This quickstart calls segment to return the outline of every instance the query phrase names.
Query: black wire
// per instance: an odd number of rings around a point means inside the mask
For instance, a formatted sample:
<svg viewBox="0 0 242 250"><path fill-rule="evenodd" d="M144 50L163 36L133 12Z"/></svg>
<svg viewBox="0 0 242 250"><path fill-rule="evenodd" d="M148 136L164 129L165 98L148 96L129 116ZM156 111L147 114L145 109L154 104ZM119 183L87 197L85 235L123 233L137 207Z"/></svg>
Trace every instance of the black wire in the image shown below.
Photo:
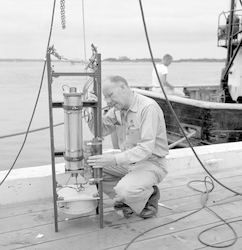
<svg viewBox="0 0 242 250"><path fill-rule="evenodd" d="M202 193L201 197L201 201L202 207L199 209L192 212L173 221L163 224L154 227L145 231L146 232L141 233L131 240L128 244L123 250L127 250L130 245L137 239L143 235L155 229L174 223L190 216L200 211L205 208L212 212L215 215L224 222L224 223L211 227L202 231L198 236L198 240L203 244L207 246L218 248L223 248L231 246L236 243L236 242L238 238L237 234L230 224L228 223L233 223L235 222L242 221L242 220L236 220L231 222L227 222L216 213L208 207L206 205L209 195L213 190L214 189L214 185L213 180L208 176L206 176L204 180L205 181L200 180L192 181L188 183L189 188ZM235 236L232 243L231 243L227 245L219 246L208 244L201 240L201 235L206 232L214 228L224 225L225 224L231 229ZM194 188L189 185L192 183L197 183L195 182L200 182L205 183L205 191L202 191ZM209 189L206 184L210 184L212 187ZM205 180L208 178L210 178L210 181Z"/></svg>
<svg viewBox="0 0 242 250"><path fill-rule="evenodd" d="M237 192L237 191L231 189L223 184L214 177L213 176L206 168L203 164L202 162L195 151L192 144L186 134L182 126L181 125L179 120L165 92L160 80L159 76L154 60L153 55L150 44L147 30L146 26L145 19L143 11L142 4L141 0L139 0L142 17L143 22L148 46L150 54L154 68L160 85L166 99L166 101L175 119L188 143L194 154L199 162L203 168L211 178L223 187L234 193L238 195L242 195L242 194Z"/></svg>
<svg viewBox="0 0 242 250"><path fill-rule="evenodd" d="M218 217L218 218L224 222L224 223L211 227L202 231L198 236L199 241L203 244L210 247L219 248L223 248L228 247L233 245L237 242L238 238L237 234L233 227L229 224L232 223L239 221L242 221L242 220L238 220L230 222L225 221L225 220L212 210L206 206L205 206L208 210ZM209 244L205 242L202 240L201 239L201 235L206 232L214 228L216 228L224 225L224 224L228 226L232 231L235 236L234 239L230 239L233 240L230 244L225 245L221 246L217 246L214 244Z"/></svg>
<svg viewBox="0 0 242 250"><path fill-rule="evenodd" d="M238 195L242 195L242 194L235 191L227 187L221 183L214 177L212 175L205 167L196 153L194 149L192 144L186 135L186 134L180 123L178 118L175 113L173 108L168 99L160 80L159 76L154 60L153 55L150 44L147 30L143 11L142 2L143 1L139 0L141 13L146 37L149 50L153 65L160 85L167 102L169 107L175 118L184 136L188 142L190 147L192 150L197 159L203 168L209 175L211 178L223 187ZM144 234L157 228L176 222L200 211L204 208L208 208L205 201L204 203L202 199L202 203L203 207L189 214L171 222L154 227L140 234L131 240L127 246L123 249L125 250L138 238ZM213 211L211 209L211 211L228 225L234 233L236 237L235 238L235 242L234 240L233 244L235 243L237 239L237 235L233 228L229 225L220 217ZM212 189L210 190L207 189L207 185L204 186L206 186L206 190L205 194L207 195L206 200L207 202L208 197L208 193L212 191L214 187L214 186L213 182L207 182L211 184L212 184ZM204 231L199 235L199 240L202 244L203 243L200 238L200 236ZM205 177L205 185L206 183L206 178L208 177ZM202 198L204 197L203 195ZM210 246L212 245L207 245Z"/></svg>
<svg viewBox="0 0 242 250"><path fill-rule="evenodd" d="M11 134L6 135L2 136L0 136L0 139L3 139L16 136L23 135L23 134L37 132L43 130L48 129L51 127L49 126L45 126L47 127L43 127L27 131L28 132L22 132ZM84 112L84 117L83 115L82 118L84 118L91 115L90 114L87 110L87 112ZM64 122L59 123L52 126L54 127L58 127L56 126L64 125ZM107 106L106 106L101 109L103 110L108 108L108 106ZM85 115L85 113L86 113L88 114Z"/></svg>
<svg viewBox="0 0 242 250"><path fill-rule="evenodd" d="M206 195L206 199L204 202L203 198L203 194L201 197L201 202L204 208L205 208L208 210L221 220L223 221L223 223L206 229L199 233L198 238L199 241L204 245L216 248L223 248L231 246L237 242L238 237L236 232L232 226L215 212L207 206L206 207L206 203L208 199L208 195ZM222 225L226 225L230 228L234 235L235 236L232 242L226 245L221 246L217 246L213 244L209 244L201 240L201 235L206 232L214 228L216 228L222 226ZM207 178L211 178L207 176L206 176L204 181L198 180L189 182L188 185L190 188L196 191L201 192L204 194L206 193L207 194L211 192L214 188L214 185L212 179L209 179L212 181L206 181ZM206 191L207 192L203 192L190 186L191 183L198 183L196 182L201 182L205 183ZM207 183L211 184L212 185L212 189L208 190L210 191L208 193ZM233 222L229 222L231 223L235 222L234 220ZM239 221L241 220L237 220L235 221Z"/></svg>
<svg viewBox="0 0 242 250"><path fill-rule="evenodd" d="M204 204L201 208L190 213L177 219L167 223L159 225L145 231L146 232L141 233L131 240L128 244L124 249L125 250L127 250L130 245L138 238L143 235L153 230L161 227L164 226L174 223L190 216L196 213L201 211L205 207ZM206 187L206 191L205 193L207 194L211 192L212 191L214 187L213 183L210 182L211 185L212 183L212 189L207 189L207 185Z"/></svg>
<svg viewBox="0 0 242 250"><path fill-rule="evenodd" d="M153 230L161 227L164 226L174 223L192 215L202 210L205 207L203 207L199 209L194 211L193 212L179 218L170 222L156 226L152 228L145 231L146 232L141 233L132 239L124 249L125 250L127 250L130 245L138 238L147 233Z"/></svg>
<svg viewBox="0 0 242 250"><path fill-rule="evenodd" d="M2 181L1 180L0 186L1 186L10 173L13 168L14 168L15 164L17 161L19 157L26 142L28 136L28 132L29 132L36 109L40 95L43 83L44 76L46 65L46 60L45 60L43 69L42 74L42 76L39 89L36 100L32 114L30 120L26 133L24 140L20 149L11 167L6 175ZM53 23L54 19L54 15L56 0L54 0L52 14L51 24L50 29L48 41L47 43L46 54L47 56L47 52L49 47L52 31Z"/></svg>
<svg viewBox="0 0 242 250"><path fill-rule="evenodd" d="M18 133L10 134L2 136L0 136L0 139L9 138L9 137L13 137L25 134L28 132L20 132ZM51 128L48 126L45 127L37 128L38 129L29 130L28 133L30 133L37 132L43 130ZM63 123L64 122L53 125L53 127L56 127L65 124Z"/></svg>

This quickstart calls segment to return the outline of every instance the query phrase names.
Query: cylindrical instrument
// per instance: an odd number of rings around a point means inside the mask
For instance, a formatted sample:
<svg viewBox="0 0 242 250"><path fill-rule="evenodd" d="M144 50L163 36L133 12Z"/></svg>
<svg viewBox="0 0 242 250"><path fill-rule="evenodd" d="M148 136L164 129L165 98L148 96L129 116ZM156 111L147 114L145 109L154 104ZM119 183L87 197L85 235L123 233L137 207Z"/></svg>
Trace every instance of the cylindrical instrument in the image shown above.
<svg viewBox="0 0 242 250"><path fill-rule="evenodd" d="M64 156L66 167L66 171L75 171L83 169L83 146L82 123L82 110L83 106L82 99L82 93L78 92L75 87L70 87L68 92L63 92L64 100L63 108L64 110L64 122L65 144L65 152Z"/></svg>
<svg viewBox="0 0 242 250"><path fill-rule="evenodd" d="M88 165L87 160L90 156L94 155L98 155L102 154L102 140L97 138L93 138L92 140L88 141L84 141L84 154L83 152L84 158L84 178L87 180L94 178L94 179L98 177L99 179L99 174L98 174L100 170L99 169L95 169L91 166Z"/></svg>
<svg viewBox="0 0 242 250"><path fill-rule="evenodd" d="M88 165L87 161L89 157L93 155L93 150L92 141L84 141L84 176L85 180L89 180L89 179L93 178L93 169L92 167Z"/></svg>
<svg viewBox="0 0 242 250"><path fill-rule="evenodd" d="M102 140L97 138L94 138L92 143L93 145L93 155L101 155L102 153ZM93 168L93 175L94 179L97 178L101 178L100 170L101 172L102 168L101 168Z"/></svg>

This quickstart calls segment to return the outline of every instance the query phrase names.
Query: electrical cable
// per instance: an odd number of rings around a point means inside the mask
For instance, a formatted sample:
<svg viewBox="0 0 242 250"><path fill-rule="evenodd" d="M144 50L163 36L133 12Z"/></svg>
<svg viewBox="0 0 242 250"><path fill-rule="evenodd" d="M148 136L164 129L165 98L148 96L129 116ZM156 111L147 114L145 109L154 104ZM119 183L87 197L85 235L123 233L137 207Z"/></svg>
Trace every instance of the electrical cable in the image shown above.
<svg viewBox="0 0 242 250"><path fill-rule="evenodd" d="M190 216L201 211L205 206L203 205L202 207L188 214L177 219L170 222L159 225L145 231L146 232L141 233L132 239L124 249L125 250L127 250L130 245L137 239L146 233L147 233L155 229L171 224L181 220ZM204 193L208 195L209 192L210 193L213 189L214 187L212 183L212 188L210 189L208 189L206 185L206 191L202 193Z"/></svg>
<svg viewBox="0 0 242 250"><path fill-rule="evenodd" d="M169 107L177 122L184 136L188 142L190 147L192 150L197 159L207 174L212 178L210 179L215 181L223 187L228 190L238 195L242 195L242 194L235 191L231 189L224 185L220 182L207 170L198 156L195 151L192 144L188 138L187 138L186 134L179 121L178 117L177 117L173 108L169 100L168 99L160 80L159 76L154 60L153 55L150 44L147 30L146 25L143 9L141 0L139 0L140 7L145 33L150 54L154 69L155 69L156 75L160 85ZM144 234L157 228L176 222L193 214L200 211L204 208L208 208L206 205L206 203L202 202L203 207L198 210L194 211L194 212L180 218L171 222L160 225L152 228L140 234L134 238L129 243L124 249L125 250L138 238ZM215 211L210 210L224 222L229 226L235 235L235 239L229 246L233 245L237 240L237 235L234 229L224 220L214 212ZM207 229L200 233L198 238L200 242L208 246L215 246L204 243L200 238L201 234L209 230L210 229ZM213 181L212 184L213 186L211 190L208 190L206 185L206 193L208 196L208 193L212 191L214 186ZM221 248L228 247L226 246L218 246ZM206 182L206 178L208 178L209 177L205 177L205 184ZM208 197L206 197L206 201L207 201Z"/></svg>
<svg viewBox="0 0 242 250"><path fill-rule="evenodd" d="M203 207L210 211L212 213L222 221L223 221L223 223L206 229L199 233L198 238L199 241L204 245L216 248L223 248L231 246L236 243L236 242L238 238L237 234L233 227L229 224L232 222L228 222L226 221L215 212L206 205L206 203L208 199L208 197L207 196L205 201L204 202L202 198L201 200L201 204L202 202ZM227 225L230 228L234 235L235 236L232 242L226 245L221 246L217 246L213 244L209 244L201 240L201 235L206 232L214 228L216 228L223 225ZM205 180L211 177L206 176L204 181L199 180L191 181L188 184L189 188L190 188L198 192L203 192L190 186L191 182L192 183L202 182L205 183L206 189L207 191L207 187L206 184L209 183L212 185L212 189L211 192L214 188L214 185L211 178L211 182ZM239 221L241 220L236 220L236 222ZM200 197L203 198L203 197L204 196ZM233 222L235 222L234 220Z"/></svg>
<svg viewBox="0 0 242 250"><path fill-rule="evenodd" d="M159 225L149 229L138 235L132 239L124 249L125 250L127 250L130 245L137 239L143 235L151 231L164 226L177 222L194 214L199 212L205 208L206 208L224 222L224 223L211 227L202 231L198 236L199 241L203 244L207 246L218 248L223 248L231 246L237 241L238 237L236 232L235 231L229 223L233 223L235 222L242 221L242 220L235 220L231 222L228 222L223 219L206 205L206 203L208 200L208 194L212 192L214 188L214 184L212 179L208 176L206 176L203 181L199 180L195 181L192 181L188 183L188 187L194 190L202 193L201 197L201 201L202 207L188 214L170 222ZM206 243L205 242L201 240L201 235L206 232L214 228L224 225L225 224L231 229L235 236L232 243L222 246L217 246ZM205 187L206 189L204 192L191 187L190 184L196 182L200 182L205 183ZM212 187L208 190L207 183L211 184ZM205 180L209 177L211 181L209 181Z"/></svg>
<svg viewBox="0 0 242 250"><path fill-rule="evenodd" d="M58 185L57 191L57 195L59 191L65 188L68 188L76 190L78 192L86 190L84 189L86 188L82 186L88 183L88 181L81 183L77 181L77 177L75 177L76 179L76 184L75 182L76 187L73 187L69 185L68 184L72 176L71 174L65 185Z"/></svg>
<svg viewBox="0 0 242 250"><path fill-rule="evenodd" d="M44 76L45 72L46 64L47 63L45 59L41 80L37 96L33 111L31 116L29 124L27 128L26 134L21 147L11 167L6 175L1 182L0 185L1 186L10 173L13 168L14 168L15 164L17 161L22 151L27 139L29 130L33 120L34 115L36 110L40 95L43 83ZM54 20L54 15L56 0L54 0L52 14L50 30L47 44L46 53L46 55L49 47L49 46L52 33L53 22Z"/></svg>
<svg viewBox="0 0 242 250"><path fill-rule="evenodd" d="M18 133L10 134L2 136L0 136L0 139L4 139L5 138L17 136L22 135L27 133L25 132L20 132ZM39 131L51 128L48 126L44 126L46 127L36 128L38 129L29 130L28 133L38 132ZM59 126L65 124L62 122L54 125L52 126L54 127Z"/></svg>
<svg viewBox="0 0 242 250"><path fill-rule="evenodd" d="M147 30L145 20L142 4L142 2L143 1L139 0L142 17L146 37L149 50L151 58L157 77L158 80L164 95L167 103L178 125L187 141L191 149L199 162L207 174L215 181L220 185L225 188L234 193L238 195L242 195L242 194L237 192L237 191L231 189L223 184L214 177L206 168L202 162L194 149L192 144L186 134L182 126L181 125L179 120L169 100L161 83L159 76L154 60L152 50L150 44Z"/></svg>
<svg viewBox="0 0 242 250"><path fill-rule="evenodd" d="M18 132L20 133L16 133L0 136L0 139L4 139L5 138L17 136L22 135L27 133L28 132ZM38 129L29 130L28 133L30 133L41 131L47 129L51 128L48 126L44 126L46 127L36 128ZM60 122L62 123L58 123L54 125L52 126L54 127L58 127L56 126L64 125L64 122ZM81 117L84 118L91 115L89 113L88 111L86 115L85 113L87 112L84 112L84 116ZM106 106L101 109L103 110L108 108L108 106L107 106Z"/></svg>
<svg viewBox="0 0 242 250"><path fill-rule="evenodd" d="M211 227L202 231L198 236L199 241L203 244L210 247L219 248L223 248L231 246L236 243L236 242L238 239L237 233L236 232L230 224L233 223L237 222L242 221L242 219L240 220L236 220L228 222L224 220L219 216L220 220L221 219L224 223ZM224 225L225 223L232 231L235 236L235 238L230 240L233 240L233 242L229 244L221 246L217 246L214 244L212 245L205 242L201 240L201 235L206 232L210 230ZM218 216L216 213L214 214L217 216ZM215 212L211 210L213 213Z"/></svg>
<svg viewBox="0 0 242 250"><path fill-rule="evenodd" d="M82 17L83 25L83 36L84 40L83 38L84 42L84 58L86 62L86 43L85 28L85 18L84 13L85 15L84 10L84 0L82 0L82 11L83 19Z"/></svg>
<svg viewBox="0 0 242 250"><path fill-rule="evenodd" d="M139 0L140 4L141 11L144 24L145 31L148 44L153 64L158 80L167 102L175 118L176 119L181 130L188 142L192 150L199 162L212 179L225 188L238 195L242 195L239 193L225 186L221 183L214 177L210 174L201 161L193 148L193 147L190 141L187 137L170 103L160 81L156 66L154 62L154 60L153 55L151 50L144 18L143 10L141 0ZM39 98L43 83L43 81L46 65L46 59L44 65L43 69L41 81L38 93L34 107L28 127L26 133L25 132L26 135L23 142L18 154L17 155L12 165L7 174L1 182L0 185L2 185L2 184L10 173L14 166L26 142L29 132L33 132L37 131L30 130L30 128L35 113ZM232 227L224 220L213 211L206 206L206 202L202 201L203 207L189 214L171 222L163 224L146 231L135 238L132 241L125 249L127 249L130 244L136 239L145 233L146 233L159 227L167 225L178 221L200 211L205 207L211 211L228 225L237 237L236 233ZM54 16L55 6L56 0L54 0L52 15L51 25L50 30L47 46L46 53L47 53L49 47L52 31ZM207 229L200 233L199 238L200 242L209 246L222 248L223 247L228 247L226 246L216 246L207 244L202 241L201 242L200 235L203 233L209 230L209 229ZM213 189L208 190L206 185L206 191L205 194L208 195ZM218 225L211 228L210 229L224 225L225 224L220 224L222 225ZM230 246L234 244L236 240L229 245ZM62 122L61 124L55 125L53 126L57 126L63 124ZM232 223L237 221L241 221L242 220L238 220L231 222ZM44 129L46 128L40 128L42 129L37 129L39 130ZM206 179L204 182L206 183ZM207 198L206 196L206 200L207 202ZM211 182L207 182L210 183L211 185ZM206 176L205 179L207 178Z"/></svg>

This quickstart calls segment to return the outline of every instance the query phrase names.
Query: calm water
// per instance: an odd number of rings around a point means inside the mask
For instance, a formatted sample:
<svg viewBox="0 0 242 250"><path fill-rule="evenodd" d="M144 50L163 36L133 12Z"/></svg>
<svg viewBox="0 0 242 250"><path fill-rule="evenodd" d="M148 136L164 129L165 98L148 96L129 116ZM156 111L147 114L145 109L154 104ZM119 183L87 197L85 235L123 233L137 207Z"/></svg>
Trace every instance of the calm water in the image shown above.
<svg viewBox="0 0 242 250"><path fill-rule="evenodd" d="M0 62L0 86L1 100L0 111L1 117L0 128L1 136L26 131L29 123L39 88L44 62ZM210 85L219 84L220 76L224 63L172 63L169 68L168 81L176 85ZM24 148L14 168L37 166L50 164L50 141L49 130L44 130L38 132L29 134ZM109 75L120 75L127 79L130 85L150 85L151 81L152 63L112 63L104 62L102 65L102 77ZM11 167L24 139L24 135L8 138L0 139L0 170L5 170ZM47 126L49 122L48 109L48 101L47 78L45 76L39 101L31 127L31 129ZM77 86L81 90L85 81L85 77L62 77L54 80L53 89L53 100L62 101L62 85ZM72 71L74 72L83 71L83 66L79 64L73 66L69 63L60 63L55 63L55 71ZM55 128L55 147L63 150L64 140L63 125ZM54 123L58 123L63 122L63 110L59 109L54 109ZM87 127L86 123L83 120L84 139L89 140L92 136ZM108 148L112 146L109 138L104 141L103 148ZM56 162L62 162L63 158L56 158Z"/></svg>

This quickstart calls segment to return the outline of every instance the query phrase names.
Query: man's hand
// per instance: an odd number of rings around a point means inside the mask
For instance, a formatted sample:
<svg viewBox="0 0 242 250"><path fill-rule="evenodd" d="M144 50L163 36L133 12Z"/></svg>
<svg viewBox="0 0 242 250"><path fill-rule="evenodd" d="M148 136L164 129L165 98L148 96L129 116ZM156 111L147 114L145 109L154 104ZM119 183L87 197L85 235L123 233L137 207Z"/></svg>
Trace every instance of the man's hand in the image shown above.
<svg viewBox="0 0 242 250"><path fill-rule="evenodd" d="M106 167L114 165L116 165L116 161L114 155L112 154L104 154L102 155L98 155L90 156L87 161L87 163L91 166L101 166Z"/></svg>
<svg viewBox="0 0 242 250"><path fill-rule="evenodd" d="M174 86L170 84L170 86L169 86L172 91L175 87Z"/></svg>

